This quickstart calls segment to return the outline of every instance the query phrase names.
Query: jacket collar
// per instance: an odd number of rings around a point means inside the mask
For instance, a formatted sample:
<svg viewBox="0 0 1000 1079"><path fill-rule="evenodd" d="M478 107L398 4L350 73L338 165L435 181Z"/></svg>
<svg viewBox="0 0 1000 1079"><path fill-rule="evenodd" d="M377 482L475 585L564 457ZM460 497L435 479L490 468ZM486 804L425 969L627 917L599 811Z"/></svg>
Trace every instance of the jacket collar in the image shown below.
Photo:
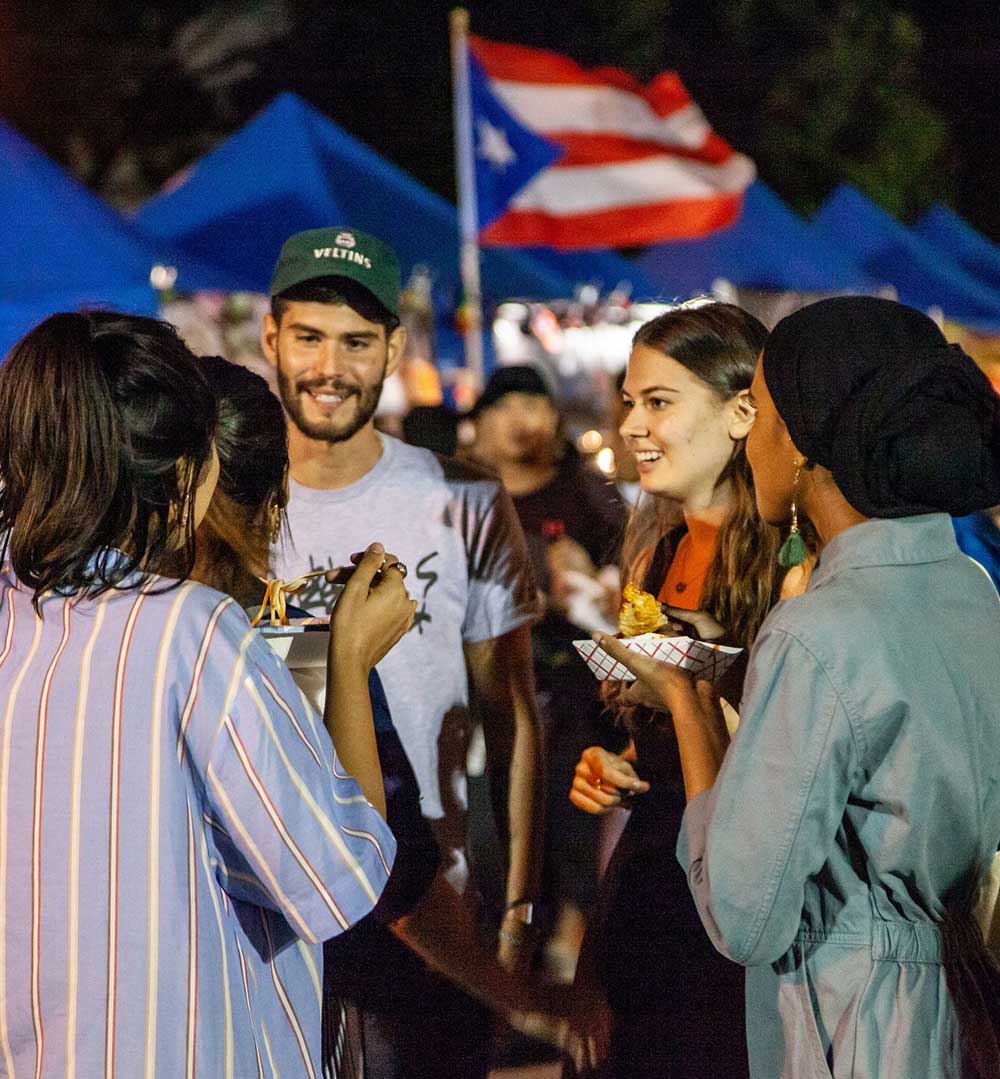
<svg viewBox="0 0 1000 1079"><path fill-rule="evenodd" d="M932 563L954 557L958 549L950 517L945 514L929 514L893 519L873 519L854 526L837 535L824 549L810 580L810 589L845 570L882 566Z"/></svg>

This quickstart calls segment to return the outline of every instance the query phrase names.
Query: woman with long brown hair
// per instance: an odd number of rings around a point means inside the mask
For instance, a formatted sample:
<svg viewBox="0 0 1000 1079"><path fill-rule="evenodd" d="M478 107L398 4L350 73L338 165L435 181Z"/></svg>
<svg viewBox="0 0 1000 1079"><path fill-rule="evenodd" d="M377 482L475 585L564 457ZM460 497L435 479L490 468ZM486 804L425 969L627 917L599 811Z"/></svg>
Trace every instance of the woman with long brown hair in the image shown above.
<svg viewBox="0 0 1000 1079"><path fill-rule="evenodd" d="M219 483L197 532L192 577L234 597L245 607L261 604L263 578L268 576L269 544L276 542L285 526L284 509L288 499L288 462L287 441L282 406L264 379L247 368L216 356L201 357L199 363L215 397L218 414L215 439L220 465Z"/></svg>
<svg viewBox="0 0 1000 1079"><path fill-rule="evenodd" d="M622 392L627 414L620 430L636 458L643 493L625 537L625 577L659 598L670 615L692 625L699 636L748 647L774 600L778 561L777 533L758 519L744 442L755 418L748 391L766 330L755 318L733 305L709 303L675 309L642 326L635 337ZM580 759L569 798L584 811L603 814L627 802L633 811L606 873L581 957L576 983L583 994L603 993L613 1016L608 1058L598 1074L607 1079L725 1076L729 1079L747 1075L743 971L717 954L704 937L696 909L674 853L685 804L678 749L668 715L632 704L629 692L619 690L613 705L632 739L622 756L591 746ZM722 692L736 703L742 672L736 670Z"/></svg>

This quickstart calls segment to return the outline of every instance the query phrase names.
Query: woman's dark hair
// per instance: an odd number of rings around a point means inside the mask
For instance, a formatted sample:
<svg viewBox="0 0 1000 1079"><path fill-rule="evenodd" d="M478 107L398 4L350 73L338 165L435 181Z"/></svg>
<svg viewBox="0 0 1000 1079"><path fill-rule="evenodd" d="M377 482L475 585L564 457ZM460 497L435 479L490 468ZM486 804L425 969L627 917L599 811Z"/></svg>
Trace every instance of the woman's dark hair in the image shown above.
<svg viewBox="0 0 1000 1079"><path fill-rule="evenodd" d="M248 604L259 598L262 588L258 578L267 574L272 525L280 522L287 499L288 454L285 417L280 403L265 380L247 368L218 357L205 357L200 361L208 383L215 396L218 410L216 443L220 464L219 482L197 536L197 557L192 576Z"/></svg>
<svg viewBox="0 0 1000 1079"><path fill-rule="evenodd" d="M52 315L14 346L0 374L0 534L4 535L4 552L19 579L34 590L36 608L42 593L52 589L94 597L113 588L135 588L169 561L186 577L194 561L193 494L211 456L216 417L215 401L197 361L170 325L155 319L102 311ZM125 558L104 557L113 550L123 551ZM183 528L183 542L177 543L177 527Z"/></svg>
<svg viewBox="0 0 1000 1079"><path fill-rule="evenodd" d="M273 496L281 495L280 505L285 505L284 485L288 464L286 425L282 406L264 379L246 367L215 356L201 358L201 367L215 399L218 412L215 440L220 463L219 488L236 503L255 509L264 506Z"/></svg>

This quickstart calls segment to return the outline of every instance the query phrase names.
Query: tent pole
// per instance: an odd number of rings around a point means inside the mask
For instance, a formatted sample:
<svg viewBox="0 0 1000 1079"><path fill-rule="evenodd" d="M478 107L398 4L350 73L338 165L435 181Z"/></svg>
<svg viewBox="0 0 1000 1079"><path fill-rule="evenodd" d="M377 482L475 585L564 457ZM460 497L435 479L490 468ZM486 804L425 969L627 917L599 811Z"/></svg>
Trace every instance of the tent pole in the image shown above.
<svg viewBox="0 0 1000 1079"><path fill-rule="evenodd" d="M450 13L450 32L453 87L453 113L460 233L460 266L463 291L463 326L466 369L474 392L478 395L482 391L484 371L482 324L483 320L481 291L478 214L476 194L475 160L468 58L468 43L469 15L467 9L455 8Z"/></svg>

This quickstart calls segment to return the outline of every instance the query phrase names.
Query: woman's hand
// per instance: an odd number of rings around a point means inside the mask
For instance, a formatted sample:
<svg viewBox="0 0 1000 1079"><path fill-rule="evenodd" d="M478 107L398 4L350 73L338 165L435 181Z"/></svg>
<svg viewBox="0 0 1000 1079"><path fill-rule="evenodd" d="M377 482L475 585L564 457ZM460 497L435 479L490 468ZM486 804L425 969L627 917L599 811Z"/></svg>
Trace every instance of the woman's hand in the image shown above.
<svg viewBox="0 0 1000 1079"><path fill-rule="evenodd" d="M802 564L789 568L783 578L779 598L784 599L804 594L808 586L812 571L814 570L817 558L815 554L807 555L806 559Z"/></svg>
<svg viewBox="0 0 1000 1079"><path fill-rule="evenodd" d="M594 639L605 652L625 666L637 679L622 692L621 699L630 704L642 704L655 709L671 712L698 699L706 691L696 690L695 684L687 672L675 665L660 661L642 653L628 649L623 642L609 635L595 634ZM712 693L711 683L698 683Z"/></svg>
<svg viewBox="0 0 1000 1079"><path fill-rule="evenodd" d="M588 813L601 815L622 804L623 797L644 793L649 790L649 784L639 778L630 762L623 757L610 753L597 745L585 749L576 767L569 798L574 805Z"/></svg>
<svg viewBox="0 0 1000 1079"><path fill-rule="evenodd" d="M385 553L382 544L374 543L365 551L343 589L331 617L331 658L360 664L367 673L381 660L412 626L417 604L409 598L403 583L405 572L395 555Z"/></svg>
<svg viewBox="0 0 1000 1079"><path fill-rule="evenodd" d="M693 627L699 639L705 641L716 641L726 636L726 629L717 622L709 612L702 610L694 611L671 606L663 605L662 609L669 619L684 622Z"/></svg>
<svg viewBox="0 0 1000 1079"><path fill-rule="evenodd" d="M606 652L621 663L635 675L637 683L626 692L625 699L632 693L659 702L658 706L670 712L678 741L687 797L691 798L714 784L729 744L729 734L712 683L704 681L694 682L687 672L676 666L656 660L642 653L630 651L623 643L608 635L595 635L595 639Z"/></svg>
<svg viewBox="0 0 1000 1079"><path fill-rule="evenodd" d="M556 609L565 612L573 585L567 579L567 574L578 574L591 579L597 572L584 547L564 534L548 546L545 553L549 578L549 600Z"/></svg>

